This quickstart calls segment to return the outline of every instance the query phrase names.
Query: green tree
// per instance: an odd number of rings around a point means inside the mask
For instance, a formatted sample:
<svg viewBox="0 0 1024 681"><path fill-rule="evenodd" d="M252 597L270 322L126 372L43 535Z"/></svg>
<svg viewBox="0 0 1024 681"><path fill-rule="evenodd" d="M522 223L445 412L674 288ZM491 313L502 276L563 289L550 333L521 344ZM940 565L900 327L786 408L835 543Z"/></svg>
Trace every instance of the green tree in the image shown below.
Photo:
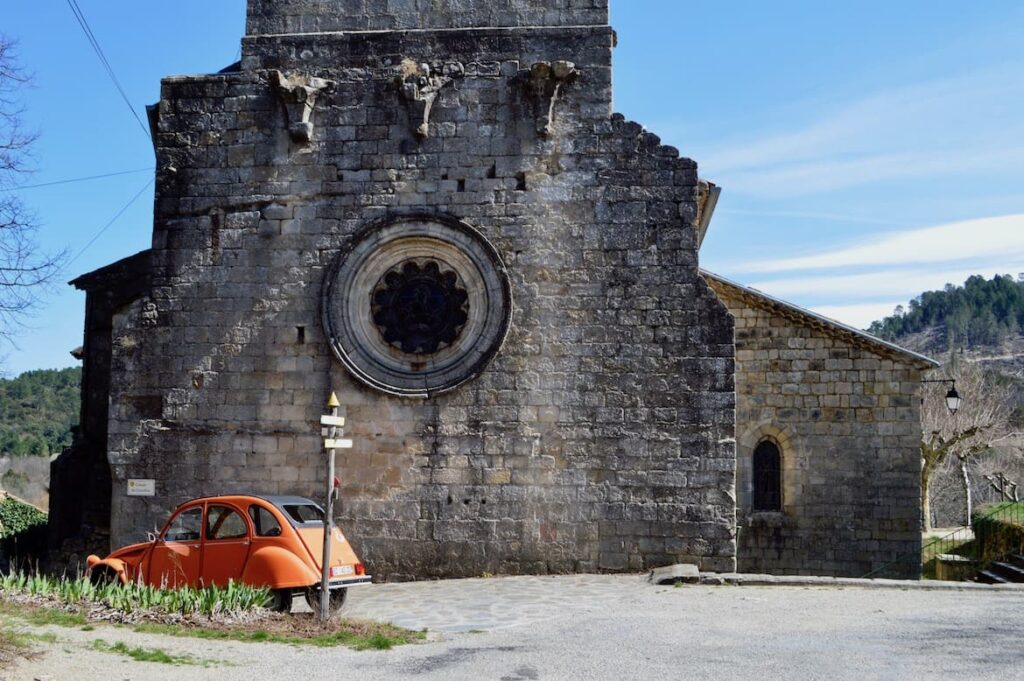
<svg viewBox="0 0 1024 681"><path fill-rule="evenodd" d="M60 452L63 448L71 443L71 427L78 422L80 403L79 385L81 378L81 368L69 368L61 370L43 370L27 372L13 379L0 379L0 453L18 456L47 455Z"/></svg>

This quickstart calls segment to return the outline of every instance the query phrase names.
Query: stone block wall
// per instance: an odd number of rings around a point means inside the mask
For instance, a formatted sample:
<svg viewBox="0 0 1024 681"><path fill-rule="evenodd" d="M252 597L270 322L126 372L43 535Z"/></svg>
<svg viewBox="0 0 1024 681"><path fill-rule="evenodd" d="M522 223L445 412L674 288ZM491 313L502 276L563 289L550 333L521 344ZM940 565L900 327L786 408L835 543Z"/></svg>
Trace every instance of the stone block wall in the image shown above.
<svg viewBox="0 0 1024 681"><path fill-rule="evenodd" d="M738 568L741 572L862 577L879 569L875 577L914 578L920 577L920 382L922 371L932 368L927 362L868 341L761 298L758 293L711 279L712 284L736 319L737 409ZM782 457L782 513L752 511L752 459L755 448L767 438L779 447Z"/></svg>
<svg viewBox="0 0 1024 681"><path fill-rule="evenodd" d="M446 0L442 2L435 0L250 0L248 6L247 35L356 31L506 27L595 26L608 24L608 0Z"/></svg>
<svg viewBox="0 0 1024 681"><path fill-rule="evenodd" d="M735 568L733 323L729 314L697 272L697 166L633 122L610 114L612 31L593 27L296 35L245 39L241 72L164 80L159 110L152 294L122 309L114 320L109 454L114 482L112 533L115 544L140 538L177 503L194 496L235 492L293 493L321 497L326 473L317 419L332 389L343 402L357 447L339 457L340 521L374 574L391 578L585 570L629 570L682 561L716 571ZM406 214L441 215L467 222L493 244L509 273L513 303L511 328L504 346L481 376L453 391L426 399L389 397L354 380L333 355L320 323L320 293L325 274L340 252L367 226ZM442 79L428 117L395 86L422 63ZM563 85L552 108L551 89L529 85L533 63L574 61L580 77ZM318 91L308 117L274 85L277 71ZM124 495L127 478L156 478L156 498ZM544 7L587 10L597 5L573 1ZM253 2L249 16L265 14L262 3Z"/></svg>

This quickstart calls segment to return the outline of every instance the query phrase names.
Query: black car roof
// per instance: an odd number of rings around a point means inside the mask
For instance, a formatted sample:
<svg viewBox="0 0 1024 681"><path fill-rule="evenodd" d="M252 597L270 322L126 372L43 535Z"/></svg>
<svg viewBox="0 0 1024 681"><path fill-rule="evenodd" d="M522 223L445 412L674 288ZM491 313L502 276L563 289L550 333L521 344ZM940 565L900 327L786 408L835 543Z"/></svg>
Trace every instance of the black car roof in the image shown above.
<svg viewBox="0 0 1024 681"><path fill-rule="evenodd" d="M286 505L311 505L319 509L323 514L323 509L315 502L305 497L281 495L269 496L258 495L256 497L273 505L283 514L290 524L296 526L300 525L285 508Z"/></svg>

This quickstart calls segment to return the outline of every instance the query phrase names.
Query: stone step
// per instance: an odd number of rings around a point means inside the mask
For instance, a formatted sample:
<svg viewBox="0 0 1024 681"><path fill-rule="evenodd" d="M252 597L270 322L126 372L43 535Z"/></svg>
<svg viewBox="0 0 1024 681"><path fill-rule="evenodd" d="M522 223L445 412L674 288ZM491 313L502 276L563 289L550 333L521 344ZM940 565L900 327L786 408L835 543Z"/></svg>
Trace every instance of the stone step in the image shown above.
<svg viewBox="0 0 1024 681"><path fill-rule="evenodd" d="M1011 581L989 570L981 570L978 574L974 581L986 584L1004 584L1009 583Z"/></svg>
<svg viewBox="0 0 1024 681"><path fill-rule="evenodd" d="M697 584L700 580L700 573L698 567L694 565L682 564L674 565L653 569L648 578L650 582L660 585L668 585L681 583Z"/></svg>
<svg viewBox="0 0 1024 681"><path fill-rule="evenodd" d="M1007 579L1008 581L1018 583L1024 583L1024 567L1019 567L1010 563L1004 562L995 562L989 568L989 570Z"/></svg>
<svg viewBox="0 0 1024 681"><path fill-rule="evenodd" d="M1017 554L1013 554L1008 557L1008 562L1018 567L1024 568L1024 555Z"/></svg>

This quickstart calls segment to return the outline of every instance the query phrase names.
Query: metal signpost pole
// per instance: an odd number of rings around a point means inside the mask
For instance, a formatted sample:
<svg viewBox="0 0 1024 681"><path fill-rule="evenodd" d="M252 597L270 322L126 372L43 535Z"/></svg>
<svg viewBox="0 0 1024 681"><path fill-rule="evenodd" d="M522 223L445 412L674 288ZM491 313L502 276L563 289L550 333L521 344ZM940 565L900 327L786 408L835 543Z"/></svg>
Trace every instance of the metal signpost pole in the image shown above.
<svg viewBox="0 0 1024 681"><path fill-rule="evenodd" d="M331 446L328 450L327 493L325 512L321 583L320 614L320 622L327 622L330 618L330 588L331 540L334 525L333 520L335 469L335 449ZM333 445L337 435L336 421L338 417L339 403L336 394L332 392L328 404L332 423L329 426L329 438L326 444ZM328 418L321 421L329 421Z"/></svg>
<svg viewBox="0 0 1024 681"><path fill-rule="evenodd" d="M322 622L328 621L331 615L330 609L331 543L334 527L333 515L337 486L335 470L335 457L336 449L351 449L353 445L352 439L340 439L344 435L345 417L338 414L340 405L336 394L332 392L328 404L331 413L320 416L321 434L325 437L324 446L328 453L327 488L327 497L325 507L324 531L322 563L320 610L319 615Z"/></svg>

